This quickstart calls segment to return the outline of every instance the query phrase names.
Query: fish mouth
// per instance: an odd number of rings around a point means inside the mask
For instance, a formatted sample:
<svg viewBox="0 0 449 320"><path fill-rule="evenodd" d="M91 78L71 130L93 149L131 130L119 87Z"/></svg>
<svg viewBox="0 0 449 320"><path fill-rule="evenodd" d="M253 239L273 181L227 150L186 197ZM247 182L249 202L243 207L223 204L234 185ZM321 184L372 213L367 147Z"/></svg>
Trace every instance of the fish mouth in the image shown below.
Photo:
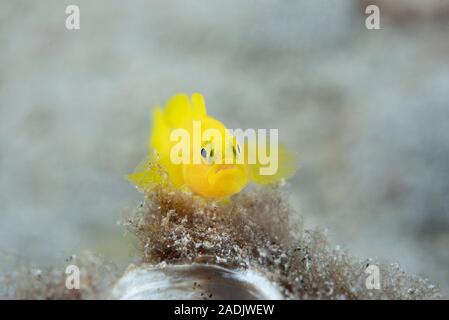
<svg viewBox="0 0 449 320"><path fill-rule="evenodd" d="M229 189L233 189L238 190L242 188L240 187L246 183L247 175L245 168L241 166L234 164L215 164L209 172L208 181L212 186L218 183L225 182Z"/></svg>
<svg viewBox="0 0 449 320"><path fill-rule="evenodd" d="M220 171L233 169L237 168L236 165L232 164L219 164L221 165L216 165L214 169L214 173L216 174L220 172Z"/></svg>

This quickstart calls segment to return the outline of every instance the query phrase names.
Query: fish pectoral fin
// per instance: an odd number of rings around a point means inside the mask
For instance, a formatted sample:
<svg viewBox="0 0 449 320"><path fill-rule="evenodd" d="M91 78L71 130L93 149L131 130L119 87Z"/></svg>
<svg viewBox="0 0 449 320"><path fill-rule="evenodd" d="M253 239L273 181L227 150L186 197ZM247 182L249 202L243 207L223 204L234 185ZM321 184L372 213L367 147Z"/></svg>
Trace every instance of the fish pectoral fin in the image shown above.
<svg viewBox="0 0 449 320"><path fill-rule="evenodd" d="M281 182L283 179L287 179L293 176L297 170L298 162L297 155L292 152L282 145L278 145L278 151L277 170L273 173L267 173L266 171L270 164L262 164L259 160L259 156L255 164L249 164L250 178L255 183L264 185L268 184L277 183ZM259 150L259 152L265 152L265 150Z"/></svg>
<svg viewBox="0 0 449 320"><path fill-rule="evenodd" d="M126 179L133 183L133 184L139 188L146 188L152 184L154 180L153 177L146 172L135 172L137 173L133 173L126 175Z"/></svg>
<svg viewBox="0 0 449 320"><path fill-rule="evenodd" d="M133 183L136 186L141 189L147 189L155 186L164 182L164 178L162 170L158 164L155 156L150 156L145 159L138 165L133 173L126 175L126 179Z"/></svg>

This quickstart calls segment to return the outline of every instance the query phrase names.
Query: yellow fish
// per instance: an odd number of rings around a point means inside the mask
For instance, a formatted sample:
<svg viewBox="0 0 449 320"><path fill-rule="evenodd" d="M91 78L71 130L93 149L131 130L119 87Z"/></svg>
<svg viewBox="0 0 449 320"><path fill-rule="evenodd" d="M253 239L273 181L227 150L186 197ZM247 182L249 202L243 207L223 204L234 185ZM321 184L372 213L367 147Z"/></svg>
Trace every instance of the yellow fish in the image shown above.
<svg viewBox="0 0 449 320"><path fill-rule="evenodd" d="M155 171L151 163L157 163L164 168L171 183L177 188L185 188L205 198L224 199L242 190L251 181L260 184L276 183L288 178L294 174L296 165L296 157L284 148L277 145L276 171L269 174L262 172L267 165L266 161L270 155L275 154L269 146L255 143L239 144L236 138L221 122L207 114L203 96L195 92L190 98L184 94L177 94L170 99L164 109L155 106L153 114L153 125L149 140L149 161L145 161L131 174L126 177L142 190L147 190L156 185L163 179L160 174Z"/></svg>

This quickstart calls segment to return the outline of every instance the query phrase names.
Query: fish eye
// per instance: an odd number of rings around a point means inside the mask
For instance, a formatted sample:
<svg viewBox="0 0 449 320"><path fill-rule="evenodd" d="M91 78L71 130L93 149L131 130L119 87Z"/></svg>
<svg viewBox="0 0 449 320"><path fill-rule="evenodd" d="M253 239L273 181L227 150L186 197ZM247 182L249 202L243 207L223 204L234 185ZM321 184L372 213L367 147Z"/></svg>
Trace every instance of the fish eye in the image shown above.
<svg viewBox="0 0 449 320"><path fill-rule="evenodd" d="M207 152L205 148L202 148L201 151L201 155L203 158L207 158Z"/></svg>
<svg viewBox="0 0 449 320"><path fill-rule="evenodd" d="M238 144L235 144L237 145L232 147L232 149L235 157L236 156L240 154L240 148Z"/></svg>

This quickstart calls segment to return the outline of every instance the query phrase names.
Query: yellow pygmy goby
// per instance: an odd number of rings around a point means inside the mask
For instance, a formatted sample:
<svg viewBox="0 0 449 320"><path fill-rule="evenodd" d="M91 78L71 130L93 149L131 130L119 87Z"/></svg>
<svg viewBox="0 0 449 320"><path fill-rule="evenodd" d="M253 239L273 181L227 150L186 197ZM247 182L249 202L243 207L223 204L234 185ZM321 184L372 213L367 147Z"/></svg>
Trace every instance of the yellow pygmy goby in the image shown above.
<svg viewBox="0 0 449 320"><path fill-rule="evenodd" d="M250 143L238 143L236 138L221 122L207 114L203 96L195 92L190 98L184 94L177 94L168 101L165 108L155 107L153 114L153 124L149 140L149 161L157 162L165 169L172 184L177 188L185 188L205 198L222 199L239 192L251 181L260 184L276 183L293 175L296 170L296 157L284 148L276 145L276 172L269 174L262 174L262 169L267 163L262 163L260 153L270 154L271 148L262 145L256 141L253 149L249 148ZM137 167L135 172L126 177L139 188L147 191L161 178L153 172L147 162Z"/></svg>

